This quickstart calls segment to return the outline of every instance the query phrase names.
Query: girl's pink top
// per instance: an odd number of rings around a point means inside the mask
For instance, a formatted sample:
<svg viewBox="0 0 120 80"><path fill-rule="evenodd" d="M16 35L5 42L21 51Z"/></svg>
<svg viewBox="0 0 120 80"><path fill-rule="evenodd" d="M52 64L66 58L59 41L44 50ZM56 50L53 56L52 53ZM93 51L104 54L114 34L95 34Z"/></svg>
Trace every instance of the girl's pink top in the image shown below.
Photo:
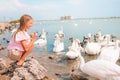
<svg viewBox="0 0 120 80"><path fill-rule="evenodd" d="M27 32L23 32L23 31L17 32L17 35L15 31L10 41L9 45L8 45L8 50L11 50L11 49L16 49L21 51L24 51L24 49L21 43L22 40L26 40L27 42L26 44L29 44L31 40L31 38L30 37L29 34ZM16 36L14 37L14 35ZM15 34L16 34L16 35Z"/></svg>

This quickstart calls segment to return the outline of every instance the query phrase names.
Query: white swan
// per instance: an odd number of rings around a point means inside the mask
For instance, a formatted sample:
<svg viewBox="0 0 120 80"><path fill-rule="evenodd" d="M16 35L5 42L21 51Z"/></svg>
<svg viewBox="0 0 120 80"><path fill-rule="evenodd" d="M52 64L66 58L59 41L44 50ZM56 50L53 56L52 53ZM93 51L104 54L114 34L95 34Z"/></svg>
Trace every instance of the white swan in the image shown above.
<svg viewBox="0 0 120 80"><path fill-rule="evenodd" d="M80 44L80 41L78 39L74 39L76 40L73 40L72 45L68 47L69 51L65 54L69 59L75 59L81 55L80 51L82 47L78 44Z"/></svg>
<svg viewBox="0 0 120 80"><path fill-rule="evenodd" d="M110 35L109 34L105 34L102 41L99 42L102 47L106 46L107 45L111 46L115 45L115 42L111 42L110 39Z"/></svg>
<svg viewBox="0 0 120 80"><path fill-rule="evenodd" d="M120 49L118 43L119 45L119 40L116 40L116 42L115 46L106 46L102 48L100 54L97 59L99 59L106 60L111 62L116 63L119 58L120 54ZM109 43L108 42L108 44L109 44Z"/></svg>
<svg viewBox="0 0 120 80"><path fill-rule="evenodd" d="M88 42L85 48L85 52L88 54L92 55L99 54L101 47L102 46L98 43L92 42Z"/></svg>
<svg viewBox="0 0 120 80"><path fill-rule="evenodd" d="M104 40L104 36L102 36L101 32L101 28L96 35L98 39L98 42L102 42Z"/></svg>
<svg viewBox="0 0 120 80"><path fill-rule="evenodd" d="M101 30L99 30L97 34L99 44L100 42L102 46L106 45L108 43L107 40L108 42L108 38L110 42L110 34L104 34L102 37L101 33Z"/></svg>
<svg viewBox="0 0 120 80"><path fill-rule="evenodd" d="M64 38L65 35L63 31L63 27L60 27L62 28L58 31L58 36L59 34L60 38Z"/></svg>
<svg viewBox="0 0 120 80"><path fill-rule="evenodd" d="M63 51L64 49L64 43L60 41L60 36L57 34L55 34L55 38L54 45L53 52L57 53Z"/></svg>
<svg viewBox="0 0 120 80"><path fill-rule="evenodd" d="M117 64L109 62L110 61L102 60L92 60L86 63L85 62L83 57L81 55L80 57L80 70L85 73L100 80L120 80L120 66L117 65Z"/></svg>
<svg viewBox="0 0 120 80"><path fill-rule="evenodd" d="M46 38L47 32L44 31L44 28L40 37L40 39L36 40L34 44L37 46L42 47L42 46L46 46L47 44L47 39Z"/></svg>
<svg viewBox="0 0 120 80"><path fill-rule="evenodd" d="M99 54L101 47L101 45L99 43L95 42L91 42L91 33L88 33L88 41L85 47L85 53L89 54L90 55L94 55Z"/></svg>
<svg viewBox="0 0 120 80"><path fill-rule="evenodd" d="M88 54L92 55L99 54L101 50L101 46L102 47L108 44L109 42L109 45L113 45L111 41L110 43L110 36L111 35L108 34L104 35L102 42L101 40L99 40L101 38L98 38L98 41L99 42L88 42L85 48L85 52ZM99 37L101 37L101 33L102 32L97 33L100 35Z"/></svg>
<svg viewBox="0 0 120 80"><path fill-rule="evenodd" d="M91 33L88 33L88 38L91 38Z"/></svg>

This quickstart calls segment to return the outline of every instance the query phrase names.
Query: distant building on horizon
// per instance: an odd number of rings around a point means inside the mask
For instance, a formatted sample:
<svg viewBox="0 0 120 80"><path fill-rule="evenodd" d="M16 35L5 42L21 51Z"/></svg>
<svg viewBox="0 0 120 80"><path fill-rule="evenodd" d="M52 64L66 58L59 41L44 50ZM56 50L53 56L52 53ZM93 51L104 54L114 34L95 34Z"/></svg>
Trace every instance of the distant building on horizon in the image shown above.
<svg viewBox="0 0 120 80"><path fill-rule="evenodd" d="M73 18L70 16L63 16L59 19L62 20L71 20Z"/></svg>

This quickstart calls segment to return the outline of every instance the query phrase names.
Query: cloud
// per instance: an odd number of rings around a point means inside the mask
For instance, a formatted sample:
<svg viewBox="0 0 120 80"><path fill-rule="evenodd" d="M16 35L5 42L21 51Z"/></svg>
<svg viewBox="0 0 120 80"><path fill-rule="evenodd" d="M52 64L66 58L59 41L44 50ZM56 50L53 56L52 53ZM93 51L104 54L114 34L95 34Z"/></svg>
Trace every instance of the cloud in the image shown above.
<svg viewBox="0 0 120 80"><path fill-rule="evenodd" d="M66 2L71 5L79 5L85 0L67 0Z"/></svg>
<svg viewBox="0 0 120 80"><path fill-rule="evenodd" d="M32 6L26 3L19 2L21 1L19 0L8 0L3 4L5 5L0 5L0 12L6 12L10 10L11 11L13 11L24 10L24 11L28 9L28 10L32 10L35 11L33 10L37 11L35 10L48 11L53 10L62 9L66 6L68 5L69 6L75 5L73 6L78 5L79 5L81 1L84 1L82 0L73 0L75 1L71 0L62 1L62 3L49 2L49 1L45 3L45 2L41 4L39 1L39 4L32 4ZM67 5L64 5L65 3ZM63 2L64 4L62 4Z"/></svg>
<svg viewBox="0 0 120 80"><path fill-rule="evenodd" d="M14 11L12 12L17 11L30 11L28 10L33 11L40 11L38 10L43 11L58 10L56 9L61 8L61 6L57 4L53 3L49 3L39 4L41 5L37 4L32 5L32 6L26 3L27 4L23 3L22 3L18 0L10 0L9 2L9 0L5 2L4 5L0 5L0 12L5 12L12 11L10 12Z"/></svg>
<svg viewBox="0 0 120 80"><path fill-rule="evenodd" d="M22 14L29 14L36 17L37 18L38 16L38 18L42 16L42 18L59 18L60 16L69 15L73 16L76 17L74 16L84 17L97 16L99 17L100 15L105 16L107 15L108 17L108 13L107 12L109 12L109 13L113 15L115 12L116 9L116 14L120 13L119 8L119 6L120 0L109 0L111 1L107 0L58 0L60 1L52 0L53 1L45 0L35 0L37 1L29 0L1 0L0 3L0 13L1 13L0 17L6 16L15 17L19 18ZM102 12L102 14L98 14L98 12ZM114 13L112 14L111 12L113 11ZM102 3L102 7L101 5ZM106 12L104 11L108 11Z"/></svg>
<svg viewBox="0 0 120 80"><path fill-rule="evenodd" d="M17 0L12 0L13 4L13 6L19 8L23 8L28 7L26 5L21 3Z"/></svg>
<svg viewBox="0 0 120 80"><path fill-rule="evenodd" d="M1 13L10 9L11 10L15 10L15 8L8 2L6 3L5 3L1 5L0 6L0 11Z"/></svg>
<svg viewBox="0 0 120 80"><path fill-rule="evenodd" d="M18 0L9 0L5 2L3 3L5 4L1 4L0 7L0 12L13 12L27 9L32 8L30 5L27 5L22 3Z"/></svg>

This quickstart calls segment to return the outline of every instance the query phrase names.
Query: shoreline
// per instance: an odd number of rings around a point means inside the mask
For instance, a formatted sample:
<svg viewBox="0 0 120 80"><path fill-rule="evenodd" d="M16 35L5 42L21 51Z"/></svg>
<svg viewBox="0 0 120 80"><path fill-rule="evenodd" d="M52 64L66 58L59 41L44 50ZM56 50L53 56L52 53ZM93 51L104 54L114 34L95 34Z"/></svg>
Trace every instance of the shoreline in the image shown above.
<svg viewBox="0 0 120 80"><path fill-rule="evenodd" d="M43 21L63 21L76 20L99 20L104 19L102 20L111 19L109 20L114 19L120 19L120 17L108 17L106 18L102 17L100 18L79 18L67 19L61 19L63 20L59 19L52 19L40 20L35 20L36 22Z"/></svg>
<svg viewBox="0 0 120 80"><path fill-rule="evenodd" d="M18 25L18 23L14 23L6 22L0 22L0 35L7 29L12 30L13 27L17 25Z"/></svg>

